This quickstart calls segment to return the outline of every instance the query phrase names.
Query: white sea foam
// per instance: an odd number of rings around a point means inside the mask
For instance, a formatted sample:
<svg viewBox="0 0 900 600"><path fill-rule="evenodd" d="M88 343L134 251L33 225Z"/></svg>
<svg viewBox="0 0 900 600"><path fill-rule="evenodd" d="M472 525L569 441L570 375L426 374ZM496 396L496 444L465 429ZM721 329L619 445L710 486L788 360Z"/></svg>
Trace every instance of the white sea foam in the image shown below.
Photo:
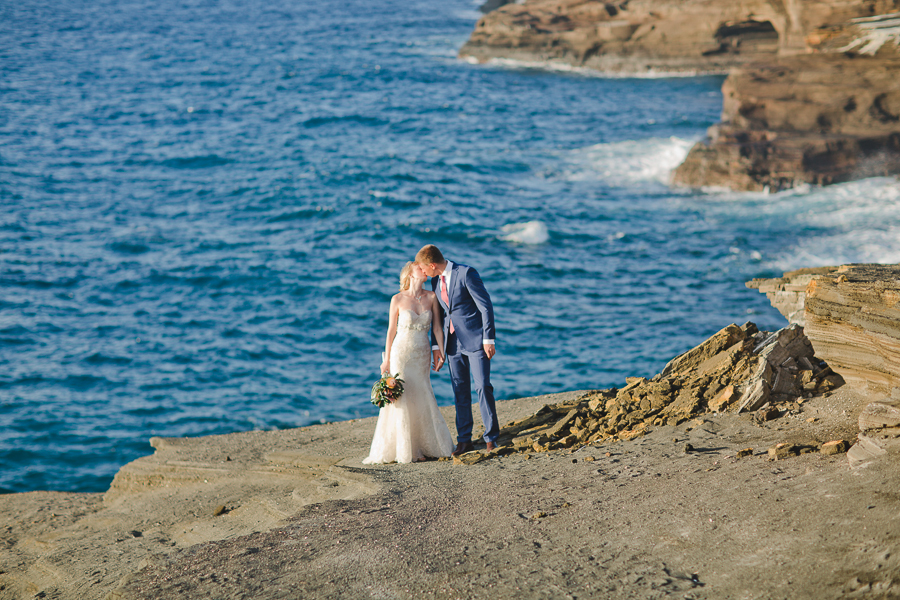
<svg viewBox="0 0 900 600"><path fill-rule="evenodd" d="M588 180L599 179L610 185L627 185L643 181L651 181L668 184L673 170L683 162L695 141L674 137L668 137L600 144L576 150L571 153L572 166L564 178L571 180Z"/></svg>
<svg viewBox="0 0 900 600"><path fill-rule="evenodd" d="M900 183L897 179L881 177L822 187L801 186L794 189L772 194L722 192L708 195L704 200L711 215L720 212L722 217L742 220L746 223L758 222L762 228L775 221L796 231L796 242L787 244L777 255L766 257L763 263L774 271L785 271L803 267L845 264L855 262L900 263Z"/></svg>
<svg viewBox="0 0 900 600"><path fill-rule="evenodd" d="M728 73L725 71L702 71L698 70L684 71L669 71L650 69L642 71L602 71L585 67L574 66L563 62L553 61L532 61L502 58L492 58L481 64L515 70L539 70L568 73L582 76L609 79L653 79L697 77L703 75L716 75ZM462 59L471 64L479 64L478 60L471 57L466 57Z"/></svg>
<svg viewBox="0 0 900 600"><path fill-rule="evenodd" d="M541 244L549 241L549 233L547 227L543 222L535 220L526 222L509 224L503 226L501 230L505 233L499 239L510 242L525 244Z"/></svg>
<svg viewBox="0 0 900 600"><path fill-rule="evenodd" d="M823 234L803 239L790 252L775 258L775 265L787 269L810 265L840 264L853 262L900 263L900 182L892 178L874 178L822 188L814 188L808 192L786 195L785 200L792 199L797 205L795 218L800 225L821 230Z"/></svg>

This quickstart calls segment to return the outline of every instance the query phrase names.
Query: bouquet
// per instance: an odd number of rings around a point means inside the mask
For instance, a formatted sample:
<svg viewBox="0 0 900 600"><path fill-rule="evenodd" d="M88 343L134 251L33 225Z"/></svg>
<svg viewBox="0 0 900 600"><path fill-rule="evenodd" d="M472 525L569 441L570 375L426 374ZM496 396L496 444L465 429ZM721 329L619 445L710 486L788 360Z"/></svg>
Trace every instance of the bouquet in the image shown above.
<svg viewBox="0 0 900 600"><path fill-rule="evenodd" d="M380 408L392 403L399 399L403 392L403 380L399 376L386 373L373 385L371 395L371 402Z"/></svg>

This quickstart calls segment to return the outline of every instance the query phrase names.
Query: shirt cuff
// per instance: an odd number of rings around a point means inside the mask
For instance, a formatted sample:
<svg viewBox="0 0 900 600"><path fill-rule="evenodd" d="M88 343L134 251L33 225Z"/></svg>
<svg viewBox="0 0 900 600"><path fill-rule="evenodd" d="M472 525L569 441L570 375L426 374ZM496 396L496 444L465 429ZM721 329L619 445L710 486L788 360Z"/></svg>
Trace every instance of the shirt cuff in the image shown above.
<svg viewBox="0 0 900 600"><path fill-rule="evenodd" d="M439 346L437 345L433 345L432 348L432 350L439 350Z"/></svg>
<svg viewBox="0 0 900 600"><path fill-rule="evenodd" d="M483 344L492 345L495 343L493 339L484 339L483 342Z"/></svg>

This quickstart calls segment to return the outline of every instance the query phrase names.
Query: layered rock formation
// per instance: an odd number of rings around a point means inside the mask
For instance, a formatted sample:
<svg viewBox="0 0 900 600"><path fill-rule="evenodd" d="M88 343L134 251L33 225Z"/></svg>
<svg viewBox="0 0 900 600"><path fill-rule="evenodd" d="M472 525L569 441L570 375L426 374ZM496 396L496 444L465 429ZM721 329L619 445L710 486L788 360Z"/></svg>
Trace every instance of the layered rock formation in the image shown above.
<svg viewBox="0 0 900 600"><path fill-rule="evenodd" d="M795 323L806 322L805 330L817 354L828 361L831 368L842 376L849 386L874 401L859 416L860 433L858 440L849 453L851 464L856 465L889 452L900 453L900 265L865 264L834 267L785 273L782 278L753 280L746 285L766 294L779 311Z"/></svg>
<svg viewBox="0 0 900 600"><path fill-rule="evenodd" d="M562 63L613 72L731 72L723 87L725 99L721 124L710 129L708 139L696 145L672 179L674 183L691 187L716 186L758 191L778 191L801 183L828 184L870 176L900 173L900 84L896 75L900 70L900 13L900 0L748 0L737 2L718 0L650 1L531 0L520 4L507 4L481 18L459 56L480 61L499 58Z"/></svg>
<svg viewBox="0 0 900 600"><path fill-rule="evenodd" d="M805 331L819 357L826 361L851 387L876 399L890 396L893 390L900 387L900 283L900 265L865 264L834 267L785 273L782 278L753 280L747 285L766 294L777 308L794 323L805 323Z"/></svg>

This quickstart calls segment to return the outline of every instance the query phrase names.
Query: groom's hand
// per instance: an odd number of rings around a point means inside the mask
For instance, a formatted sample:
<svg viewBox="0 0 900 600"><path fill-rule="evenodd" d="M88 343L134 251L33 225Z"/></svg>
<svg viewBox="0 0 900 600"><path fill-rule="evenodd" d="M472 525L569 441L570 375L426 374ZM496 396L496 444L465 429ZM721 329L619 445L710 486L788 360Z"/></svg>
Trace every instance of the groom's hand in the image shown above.
<svg viewBox="0 0 900 600"><path fill-rule="evenodd" d="M433 350L433 368L435 372L439 372L443 364L443 356L439 350Z"/></svg>
<svg viewBox="0 0 900 600"><path fill-rule="evenodd" d="M483 350L490 361L496 353L495 344L483 344Z"/></svg>

